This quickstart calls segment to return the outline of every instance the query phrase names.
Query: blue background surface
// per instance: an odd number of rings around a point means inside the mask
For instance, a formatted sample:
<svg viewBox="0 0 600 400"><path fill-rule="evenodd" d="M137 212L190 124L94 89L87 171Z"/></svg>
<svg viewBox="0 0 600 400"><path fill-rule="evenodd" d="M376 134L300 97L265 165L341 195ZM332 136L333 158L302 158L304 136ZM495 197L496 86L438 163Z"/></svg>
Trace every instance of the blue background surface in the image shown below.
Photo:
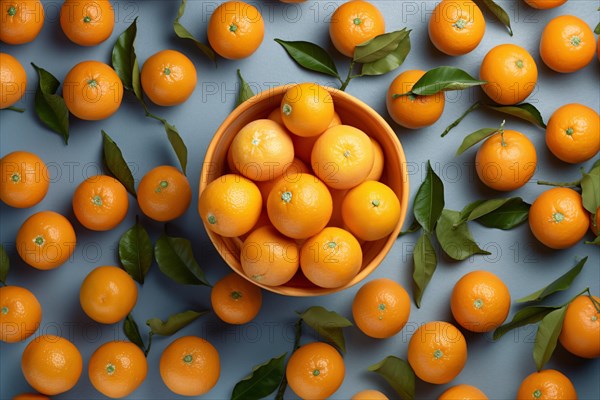
<svg viewBox="0 0 600 400"><path fill-rule="evenodd" d="M79 287L86 274L98 265L118 265L116 246L120 235L134 223L138 205L132 202L126 220L113 231L97 233L84 229L75 219L70 205L73 192L82 180L101 171L101 128L108 132L119 145L132 168L137 183L146 172L160 164L178 165L159 123L145 117L140 106L127 94L119 111L106 121L92 122L71 119L71 137L68 147L34 118L33 99L37 79L29 62L34 62L62 80L73 64L90 59L110 62L111 49L118 35L138 16L137 52L140 64L159 49L176 48L191 57L198 70L198 87L187 103L173 108L152 107L153 111L177 126L189 149L188 176L195 194L187 214L169 225L171 234L192 239L195 255L213 283L230 271L208 239L196 211L198 181L205 150L219 124L234 107L238 86L235 72L238 67L256 92L290 82L313 81L336 85L331 79L300 70L272 38L314 41L334 53L340 73L345 75L349 62L334 51L328 37L328 19L339 2L311 1L299 5L257 1L266 23L265 41L256 53L246 60L235 61L220 60L217 69L191 43L177 39L171 29L179 1L114 1L117 23L111 38L97 47L82 48L66 40L57 19L61 2L45 1L46 21L40 36L32 43L19 46L0 45L1 51L12 54L25 66L28 77L27 97L18 105L27 108L25 115L2 110L0 124L0 155L22 149L36 152L48 165L52 181L46 199L31 209L13 209L1 203L0 240L10 252L12 268L7 282L33 290L43 306L43 321L38 333L63 335L78 345L84 360L84 371L76 388L57 399L87 399L103 397L93 389L87 376L87 360L96 348L107 341L124 338L120 325L101 326L88 319L79 306ZM490 270L506 281L514 300L533 291L565 272L579 257L590 256L587 265L568 292L555 295L548 304L560 304L588 285L596 296L600 291L600 254L598 248L581 244L564 251L551 251L536 241L526 224L507 232L489 229L473 223L471 229L480 246L493 254L456 262L442 257L419 310L413 304L409 323L401 333L385 341L368 338L356 328L347 329L346 380L333 399L347 399L360 390L370 388L382 390L392 398L398 398L381 378L365 369L390 354L406 358L409 337L420 324L432 320L452 320L448 301L453 284L465 273L478 269ZM433 47L427 36L427 22L435 1L374 1L386 17L386 31L411 28L412 50L402 68L385 76L355 79L346 90L372 106L389 120L385 107L385 91L399 71L449 65L458 66L477 77L480 62L487 51L499 43L516 43L529 50L539 65L539 85L528 100L539 108L546 121L557 107L570 102L579 102L598 110L600 104L598 59L577 73L562 75L549 70L541 61L538 50L540 34L546 22L557 15L574 14L584 19L593 28L598 22L598 1L572 0L560 8L546 11L533 10L520 1L500 1L510 14L515 34L512 38L487 11L487 29L483 41L475 51L462 57L446 57ZM357 286L338 294L317 298L288 298L265 292L263 309L253 322L242 327L225 325L210 313L175 335L198 335L211 341L220 352L222 372L217 386L203 398L228 399L234 384L248 374L255 365L292 349L295 312L317 304L349 316ZM406 130L391 122L401 141L407 157L411 183L411 202L422 179L428 158L446 185L446 207L458 210L475 199L504 196L481 185L474 171L474 149L455 159L454 154L464 135L480 128L498 126L503 116L481 110L470 116L446 138L438 137L444 128L482 94L477 90L448 93L444 116L431 127L417 131ZM536 326L526 326L493 343L491 335L466 333L469 357L464 371L450 384L467 383L479 386L491 399L513 399L521 380L536 369L531 355ZM46 209L64 213L73 223L79 239L72 261L52 271L39 271L24 265L14 250L14 239L21 223L31 214ZM186 287L172 283L154 264L140 293L133 315L145 333L145 320L189 309L202 310L210 307L210 290L205 287ZM539 166L531 182L509 195L521 196L530 203L546 188L535 184L536 179L572 181L578 179L580 166L561 163L545 147L544 131L510 117L506 127L525 133L537 147ZM547 367L561 370L573 381L581 399L600 399L600 360L585 360L572 356L559 346ZM29 389L20 370L20 357L28 341L15 344L0 343L0 397L4 400ZM411 290L412 251L418 235L408 235L400 239L370 279L388 276ZM161 381L157 367L161 352L174 338L155 338L148 360L148 378L129 398L142 399L176 398ZM205 42L207 21L218 2L190 0L182 24ZM438 386L417 382L417 398L435 398L450 385ZM155 241L163 226L142 216L141 220ZM303 337L304 343L315 339L310 334ZM286 398L295 398L289 388ZM405 227L413 220L409 213Z"/></svg>

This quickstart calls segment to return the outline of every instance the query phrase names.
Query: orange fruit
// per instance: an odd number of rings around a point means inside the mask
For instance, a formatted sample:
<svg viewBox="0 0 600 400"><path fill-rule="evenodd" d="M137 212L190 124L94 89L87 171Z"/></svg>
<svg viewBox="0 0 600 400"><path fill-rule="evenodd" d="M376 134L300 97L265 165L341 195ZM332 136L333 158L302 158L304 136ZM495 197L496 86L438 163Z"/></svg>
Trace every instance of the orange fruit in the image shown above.
<svg viewBox="0 0 600 400"><path fill-rule="evenodd" d="M349 190L344 197L342 204L342 216L344 223L357 238L367 241L372 241L381 239L391 234L397 225L400 219L400 202L393 190L383 183L376 181L366 181Z"/></svg>
<svg viewBox="0 0 600 400"><path fill-rule="evenodd" d="M34 294L25 288L16 286L4 286L0 288L0 341L11 343L22 341L31 336L39 327L42 317L42 309L40 304Z"/></svg>
<svg viewBox="0 0 600 400"><path fill-rule="evenodd" d="M333 226L342 228L346 228L345 227L342 214L342 206L345 195L348 193L348 190L340 190L330 189L330 193L332 197L333 208L332 215L327 226Z"/></svg>
<svg viewBox="0 0 600 400"><path fill-rule="evenodd" d="M407 70L398 75L389 86L386 97L386 104L388 112L394 121L405 128L413 129L417 129L432 125L439 119L443 112L445 104L445 95L442 91L434 95L422 96L409 95L393 98L393 94L401 94L409 92L417 81L425 74L425 71L419 70Z"/></svg>
<svg viewBox="0 0 600 400"><path fill-rule="evenodd" d="M342 54L348 57L353 57L356 45L362 44L379 35L385 33L385 22L382 13L372 4L368 2L359 0L355 0L346 2L338 7L331 17L329 28L330 37L335 48Z"/></svg>
<svg viewBox="0 0 600 400"><path fill-rule="evenodd" d="M442 0L435 8L430 18L428 27L430 39L437 49L446 54L453 56L457 56L467 54L476 48L483 38L485 31L486 25L484 17L478 6L473 2L469 0Z"/></svg>
<svg viewBox="0 0 600 400"><path fill-rule="evenodd" d="M281 285L289 281L296 273L299 267L299 252L298 247L295 241L282 235L272 225L267 225L258 228L250 233L244 241L240 251L240 259L242 268L246 276L252 280L258 283L269 286L276 286Z"/></svg>
<svg viewBox="0 0 600 400"><path fill-rule="evenodd" d="M352 312L354 321L360 330L367 335L374 338L387 338L397 334L403 329L407 322L410 314L410 299L405 289L399 284L387 278L379 278L371 281L363 285L355 295L352 305Z"/></svg>
<svg viewBox="0 0 600 400"><path fill-rule="evenodd" d="M593 109L578 103L571 103L558 108L552 115L547 125L546 132L546 143L551 152L558 158L566 162L575 164L584 162L595 156L600 150L600 115Z"/></svg>
<svg viewBox="0 0 600 400"><path fill-rule="evenodd" d="M363 131L348 125L339 125L329 129L318 138L314 145L311 155L311 164L314 172L326 185L334 189L349 189L364 181L373 167L374 161L374 155L373 146L369 137Z"/></svg>
<svg viewBox="0 0 600 400"><path fill-rule="evenodd" d="M31 207L39 203L46 196L49 186L50 180L46 164L36 155L32 153L24 151L16 151L6 155L0 159L0 199L9 206L17 208L24 208Z"/></svg>
<svg viewBox="0 0 600 400"><path fill-rule="evenodd" d="M290 388L300 397L304 399L324 399L329 397L335 393L341 385L344 379L345 373L345 369L344 360L335 348L328 344L321 342L314 342L302 346L295 351L291 356L286 367L286 377Z"/></svg>
<svg viewBox="0 0 600 400"><path fill-rule="evenodd" d="M78 186L74 193L72 201L73 210L77 219L82 225L91 230L100 231L111 230L121 223L126 216L129 206L129 201L126 189L116 178L105 175L90 176Z"/></svg>
<svg viewBox="0 0 600 400"><path fill-rule="evenodd" d="M266 206L268 197L271 191L275 186L279 180L285 180L289 182L295 181L299 178L299 174L302 173L310 174L312 172L302 161L295 157L288 165L284 166L284 171L282 175L278 177L271 180L265 181L260 181L256 183L261 193L263 201L263 206L267 207Z"/></svg>
<svg viewBox="0 0 600 400"><path fill-rule="evenodd" d="M146 378L148 367L145 355L138 346L130 342L124 341L112 341L104 344L95 350L90 358L88 366L88 376L94 388L104 395L111 398L119 398L126 397L139 387Z"/></svg>
<svg viewBox="0 0 600 400"><path fill-rule="evenodd" d="M501 105L513 105L521 102L527 98L533 91L537 82L538 73L537 66L533 58L525 48L512 44L501 44L491 49L484 58L480 66L480 79L488 82L481 87L489 98Z"/></svg>
<svg viewBox="0 0 600 400"><path fill-rule="evenodd" d="M293 143L285 128L270 119L258 119L247 124L236 134L231 145L232 159L235 166L241 174L250 179L258 181L265 181L273 179L283 174L284 168L293 161L294 155Z"/></svg>
<svg viewBox="0 0 600 400"><path fill-rule="evenodd" d="M122 269L115 266L100 266L91 271L82 282L80 289L80 303L83 310L90 318L97 322L105 324L112 324L122 320L129 314L137 302L138 290L136 284L129 274Z"/></svg>
<svg viewBox="0 0 600 400"><path fill-rule="evenodd" d="M68 110L75 116L84 120L101 120L109 117L119 109L123 95L123 86L121 80L113 69L108 65L98 61L83 61L74 66L67 74L64 80L63 87L63 96Z"/></svg>
<svg viewBox="0 0 600 400"><path fill-rule="evenodd" d="M501 191L510 191L522 187L531 179L535 172L537 164L537 154L533 143L524 135L520 132L501 128L498 132L489 137L479 148L476 154L475 165L477 173L481 181L490 188Z"/></svg>
<svg viewBox="0 0 600 400"><path fill-rule="evenodd" d="M600 357L600 314L589 296L579 296L568 305L559 339L562 346L571 353L580 357L587 358L596 358ZM600 298L593 296L597 304L600 303Z"/></svg>
<svg viewBox="0 0 600 400"><path fill-rule="evenodd" d="M322 231L310 238L303 244L300 253L300 265L303 273L311 282L320 287L327 288L337 288L348 284L358 273L362 265L362 249L359 243L351 233L343 229L335 227L326 227Z"/></svg>
<svg viewBox="0 0 600 400"><path fill-rule="evenodd" d="M557 370L548 369L532 373L524 379L520 385L516 398L518 400L577 400L578 398L575 388L569 378Z"/></svg>
<svg viewBox="0 0 600 400"><path fill-rule="evenodd" d="M582 239L586 233L589 226L589 219L587 213L583 207L581 195L573 190L568 188L553 188L542 193L538 197L533 203L529 211L529 223L532 233L540 242L549 247L555 249L562 249L570 247L574 245Z"/></svg>
<svg viewBox="0 0 600 400"><path fill-rule="evenodd" d="M262 200L260 190L252 181L235 174L227 174L218 178L207 185L200 195L198 209L201 218L206 228L222 236L229 237L237 237L249 232L259 219L262 207Z"/></svg>
<svg viewBox="0 0 600 400"><path fill-rule="evenodd" d="M507 318L510 308L510 294L508 289L504 283L497 276L490 272L480 270L468 273L459 279L456 283L453 289L450 303L452 314L459 325L468 330L479 333L484 332L488 332L500 326Z"/></svg>
<svg viewBox="0 0 600 400"><path fill-rule="evenodd" d="M92 2L86 2L78 0L65 0L60 11L60 24L63 31L67 37L73 42L82 46L94 46L100 44L110 37L114 27L115 21L114 9L108 0L95 0Z"/></svg>
<svg viewBox="0 0 600 400"><path fill-rule="evenodd" d="M567 2L567 0L524 0L524 2L528 4L530 7L538 9L549 9L553 8L558 7Z"/></svg>
<svg viewBox="0 0 600 400"><path fill-rule="evenodd" d="M350 399L353 400L389 400L387 396L385 396L382 392L375 390L365 390L357 393Z"/></svg>
<svg viewBox="0 0 600 400"><path fill-rule="evenodd" d="M227 1L218 6L212 14L209 20L207 33L209 42L214 51L224 58L231 59L240 59L248 57L258 49L264 38L264 22L260 11L252 5L241 1Z"/></svg>
<svg viewBox="0 0 600 400"><path fill-rule="evenodd" d="M550 68L555 71L563 73L569 73L574 72L583 68L591 62L596 52L596 40L593 32L587 24L581 19L575 16L569 15L561 15L548 22L543 31L540 42L540 55L544 63Z"/></svg>
<svg viewBox="0 0 600 400"><path fill-rule="evenodd" d="M165 349L162 354L160 360L160 374L163 381L168 388L176 394L187 396L199 396L208 392L216 385L220 375L220 364L219 355L216 348L207 341L199 337L191 336L185 336L171 342Z"/></svg>
<svg viewBox="0 0 600 400"><path fill-rule="evenodd" d="M137 194L138 203L141 210L145 215L157 221L165 222L178 218L186 212L191 202L192 194L189 182L186 176L176 168L171 166L158 166L146 173L138 185Z"/></svg>
<svg viewBox="0 0 600 400"><path fill-rule="evenodd" d="M197 72L195 67L191 60L182 53L174 50L163 50L154 54L146 60L141 70L141 83L144 92L153 103L162 106L172 106L180 104L184 102L192 95L197 83Z"/></svg>
<svg viewBox="0 0 600 400"><path fill-rule="evenodd" d="M443 392L437 400L488 400L488 398L481 390L474 386L464 384L460 384L452 387Z"/></svg>
<svg viewBox="0 0 600 400"><path fill-rule="evenodd" d="M6 53L0 52L0 109L3 109L12 106L22 98L26 90L27 78L25 70L20 62L14 57Z"/></svg>
<svg viewBox="0 0 600 400"><path fill-rule="evenodd" d="M426 382L436 384L445 384L454 379L463 369L467 359L467 348L465 339L461 332L452 324L442 321L433 321L421 325L414 333L409 341L408 352L408 361L418 378Z"/></svg>
<svg viewBox="0 0 600 400"><path fill-rule="evenodd" d="M2 0L0 3L1 17L0 22L0 41L14 45L28 43L34 40L40 32L44 23L44 9L40 0Z"/></svg>
<svg viewBox="0 0 600 400"><path fill-rule="evenodd" d="M22 393L24 394L20 394L13 397L12 400L50 400L50 398L46 396L40 394L28 393Z"/></svg>
<svg viewBox="0 0 600 400"><path fill-rule="evenodd" d="M21 364L21 368L26 381L38 392L51 396L57 395L66 392L76 385L80 377L82 370L82 358L78 349L68 340L59 336L49 335L41 335L30 342L22 353Z"/></svg>
<svg viewBox="0 0 600 400"><path fill-rule="evenodd" d="M276 182L267 199L267 210L269 218L275 228L288 237L296 239L304 239L316 234L324 228L331 218L333 205L331 196L325 184L313 175L300 173L293 180L281 179Z"/></svg>
<svg viewBox="0 0 600 400"><path fill-rule="evenodd" d="M71 224L64 216L52 211L42 211L32 215L23 222L17 234L16 243L17 251L21 258L29 265L41 270L47 270L56 268L66 262L72 256L76 243L76 237L75 232Z"/></svg>
<svg viewBox="0 0 600 400"><path fill-rule="evenodd" d="M384 165L384 154L383 150L378 142L374 139L370 137L373 148L374 160L373 166L369 174L364 180L368 180L379 181L383 175Z"/></svg>
<svg viewBox="0 0 600 400"><path fill-rule="evenodd" d="M254 319L261 309L262 303L262 294L261 289L236 273L232 272L227 275L216 283L211 290L211 302L212 308L216 315L223 321L230 324L244 324L249 322Z"/></svg>
<svg viewBox="0 0 600 400"><path fill-rule="evenodd" d="M333 100L328 90L322 86L315 83L303 83L292 86L288 89L284 95L281 102L281 118L286 128L296 135L304 137L316 136L324 132L330 125L334 117L334 105Z"/></svg>

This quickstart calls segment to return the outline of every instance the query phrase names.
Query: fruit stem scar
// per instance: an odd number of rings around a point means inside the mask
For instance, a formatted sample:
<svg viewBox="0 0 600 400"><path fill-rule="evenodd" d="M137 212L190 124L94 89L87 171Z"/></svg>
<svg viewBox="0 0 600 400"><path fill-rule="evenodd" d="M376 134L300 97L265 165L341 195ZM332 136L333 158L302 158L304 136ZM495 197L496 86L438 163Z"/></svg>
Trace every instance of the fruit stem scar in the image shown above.
<svg viewBox="0 0 600 400"><path fill-rule="evenodd" d="M376 200L372 200L371 203L374 207L378 207L380 204L380 200L378 199L374 199Z"/></svg>
<svg viewBox="0 0 600 400"><path fill-rule="evenodd" d="M418 98L417 97L415 94L411 93L410 94L409 92L408 97L410 101L414 101Z"/></svg>
<svg viewBox="0 0 600 400"><path fill-rule="evenodd" d="M317 369L316 368L313 372L313 376L315 376L315 377L320 375L320 371Z"/></svg>
<svg viewBox="0 0 600 400"><path fill-rule="evenodd" d="M8 14L9 16L13 16L16 15L17 10L16 9L14 6L10 6L8 9Z"/></svg>
<svg viewBox="0 0 600 400"><path fill-rule="evenodd" d="M284 115L289 116L292 112L292 106L286 103L284 105L283 103L282 110L283 114L286 114Z"/></svg>
<svg viewBox="0 0 600 400"><path fill-rule="evenodd" d="M560 212L555 212L552 216L554 222L560 223L561 222L564 220L564 214L563 214Z"/></svg>
<svg viewBox="0 0 600 400"><path fill-rule="evenodd" d="M169 76L171 73L171 71L169 67L165 67L163 71L164 75Z"/></svg>
<svg viewBox="0 0 600 400"><path fill-rule="evenodd" d="M3 316L4 315L8 314L9 310L8 307L4 306L1 308L1 312Z"/></svg>
<svg viewBox="0 0 600 400"><path fill-rule="evenodd" d="M259 144L260 143L260 139L256 138L253 138L251 142L253 146L254 144L255 146Z"/></svg>
<svg viewBox="0 0 600 400"><path fill-rule="evenodd" d="M292 199L292 193L288 191L286 191L282 193L281 198L285 203L289 203Z"/></svg>
<svg viewBox="0 0 600 400"><path fill-rule="evenodd" d="M533 392L534 399L535 398L537 399L540 398L542 394L541 390L537 389Z"/></svg>
<svg viewBox="0 0 600 400"><path fill-rule="evenodd" d="M591 317L591 321L594 322L596 322L598 319L599 318L595 315Z"/></svg>
<svg viewBox="0 0 600 400"><path fill-rule="evenodd" d="M207 216L207 220L209 224L213 225L217 223L217 219L214 214L210 214Z"/></svg>
<svg viewBox="0 0 600 400"><path fill-rule="evenodd" d="M476 309L481 309L483 305L483 301L480 299L476 299L473 304Z"/></svg>
<svg viewBox="0 0 600 400"><path fill-rule="evenodd" d="M83 19L84 24L85 23L87 23L91 22L91 18L89 16L85 16Z"/></svg>
<svg viewBox="0 0 600 400"><path fill-rule="evenodd" d="M13 173L13 175L11 175L11 181L14 183L18 183L21 179L20 175L17 173Z"/></svg>
<svg viewBox="0 0 600 400"><path fill-rule="evenodd" d="M522 69L524 66L523 60L520 60L520 59L516 61L516 64L517 68Z"/></svg>
<svg viewBox="0 0 600 400"><path fill-rule="evenodd" d="M462 18L459 18L452 26L462 30L466 25L466 20Z"/></svg>
<svg viewBox="0 0 600 400"><path fill-rule="evenodd" d="M99 195L95 195L97 196L92 197L92 203L97 206L102 206L103 202L101 197Z"/></svg>
<svg viewBox="0 0 600 400"><path fill-rule="evenodd" d="M573 46L579 46L581 43L581 38L577 36L573 36L570 41Z"/></svg>
<svg viewBox="0 0 600 400"><path fill-rule="evenodd" d="M356 25L360 25L362 22L361 18L357 17L355 19L354 17L353 23Z"/></svg>
<svg viewBox="0 0 600 400"><path fill-rule="evenodd" d="M347 158L349 157L351 153L350 152L349 150L345 150L343 154L344 157Z"/></svg>
<svg viewBox="0 0 600 400"><path fill-rule="evenodd" d="M435 359L439 359L443 357L444 354L443 353L440 349L436 349L433 354L433 355Z"/></svg>
<svg viewBox="0 0 600 400"><path fill-rule="evenodd" d="M336 242L332 241L331 241L327 243L327 247L330 248L335 248L336 246Z"/></svg>
<svg viewBox="0 0 600 400"><path fill-rule="evenodd" d="M33 239L33 241L36 245L41 246L44 244L45 240L44 240L43 236L39 235Z"/></svg>
<svg viewBox="0 0 600 400"><path fill-rule="evenodd" d="M188 354L183 357L183 362L187 364L190 364L191 363L193 359L192 355Z"/></svg>
<svg viewBox="0 0 600 400"><path fill-rule="evenodd" d="M566 129L565 133L570 136L574 133L574 129L572 127L568 127L570 128Z"/></svg>
<svg viewBox="0 0 600 400"><path fill-rule="evenodd" d="M115 371L116 368L115 367L112 363L108 363L106 366L106 371L108 374L109 375L113 375Z"/></svg>
<svg viewBox="0 0 600 400"><path fill-rule="evenodd" d="M234 291L231 293L231 297L235 300L239 300L238 299L242 298L242 293L238 291Z"/></svg>
<svg viewBox="0 0 600 400"><path fill-rule="evenodd" d="M168 187L169 183L166 181L164 180L160 182L158 187L155 190L155 192L160 193L162 189L164 189Z"/></svg>
<svg viewBox="0 0 600 400"><path fill-rule="evenodd" d="M238 28L235 24L232 23L229 27L230 32L236 32Z"/></svg>
<svg viewBox="0 0 600 400"><path fill-rule="evenodd" d="M96 80L95 79L92 79L88 80L87 84L91 87L94 88L98 86L96 85L98 85Z"/></svg>

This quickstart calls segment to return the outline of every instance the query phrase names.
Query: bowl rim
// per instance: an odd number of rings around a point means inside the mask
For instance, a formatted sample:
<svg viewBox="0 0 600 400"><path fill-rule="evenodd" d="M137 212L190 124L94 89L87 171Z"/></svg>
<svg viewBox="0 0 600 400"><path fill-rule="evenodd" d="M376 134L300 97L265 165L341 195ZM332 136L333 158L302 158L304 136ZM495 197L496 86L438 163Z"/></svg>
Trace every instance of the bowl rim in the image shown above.
<svg viewBox="0 0 600 400"><path fill-rule="evenodd" d="M337 88L320 85L327 90L334 99L341 98L357 107L364 109L390 137L394 146L393 151L398 154L402 179L400 204L403 206L400 213L400 218L393 232L388 235L382 248L377 254L348 284L335 288L325 288L317 287L309 289L301 287L283 286L268 286L250 279L231 264L228 258L224 257L219 248L229 248L224 239L218 234L207 228L203 221L202 225L222 260L228 265L230 269L250 282L264 289L277 294L296 297L311 297L332 294L349 288L362 281L376 269L392 248L404 224L409 204L409 178L405 153L398 137L386 120L376 111L363 101ZM250 109L261 100L284 94L287 89L297 84L287 84L268 89L256 94L239 105L225 118L213 135L205 154L200 175L199 190L199 196L209 183L210 168L206 166L214 161L207 162L206 158L213 155L223 136L224 131L242 114Z"/></svg>

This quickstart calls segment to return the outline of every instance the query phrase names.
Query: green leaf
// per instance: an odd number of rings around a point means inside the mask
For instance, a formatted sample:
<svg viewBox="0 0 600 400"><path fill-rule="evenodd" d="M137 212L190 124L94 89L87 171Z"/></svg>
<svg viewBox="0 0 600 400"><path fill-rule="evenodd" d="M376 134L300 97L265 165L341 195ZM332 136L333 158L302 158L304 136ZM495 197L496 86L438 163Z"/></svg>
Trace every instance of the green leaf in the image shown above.
<svg viewBox="0 0 600 400"><path fill-rule="evenodd" d="M588 244L600 246L600 236L598 236L592 241L585 241L585 244Z"/></svg>
<svg viewBox="0 0 600 400"><path fill-rule="evenodd" d="M511 26L510 18L504 9L492 0L481 0L485 5L494 15L508 30L510 36L513 36L513 32Z"/></svg>
<svg viewBox="0 0 600 400"><path fill-rule="evenodd" d="M179 21L184 14L186 5L186 0L182 0L182 1L179 7L177 16L173 23L174 32L179 38L191 40L203 53L205 55L216 64L216 56L214 51L207 45L201 42L194 37Z"/></svg>
<svg viewBox="0 0 600 400"><path fill-rule="evenodd" d="M283 47L288 54L297 64L305 69L335 77L341 80L333 59L329 53L321 47L313 43L302 41L286 41L279 39L273 39Z"/></svg>
<svg viewBox="0 0 600 400"><path fill-rule="evenodd" d="M533 353L533 357L538 371L542 370L544 366L551 357L556 347L559 336L561 332L567 306L565 306L551 312L544 317L538 327L536 335Z"/></svg>
<svg viewBox="0 0 600 400"><path fill-rule="evenodd" d="M143 285L144 279L153 261L153 248L151 240L145 228L136 220L135 225L128 230L120 237L118 250L120 261L123 267L133 279Z"/></svg>
<svg viewBox="0 0 600 400"><path fill-rule="evenodd" d="M581 271L588 258L587 256L586 256L567 272L555 280L545 287L540 289L533 293L515 301L518 303L533 302L538 302L555 293L566 290L570 287L573 281Z"/></svg>
<svg viewBox="0 0 600 400"><path fill-rule="evenodd" d="M10 106L2 109L3 110L8 110L20 113L24 113L26 110L27 109L19 108L14 106Z"/></svg>
<svg viewBox="0 0 600 400"><path fill-rule="evenodd" d="M581 180L582 196L583 205L586 210L592 214L595 215L597 211L600 206L600 168L592 168L589 173L584 173Z"/></svg>
<svg viewBox="0 0 600 400"><path fill-rule="evenodd" d="M444 131L441 135L441 137L445 137L452 129L459 125L466 116L477 109L480 108L483 103L481 101L477 101L469 107L460 117L448 126L446 127Z"/></svg>
<svg viewBox="0 0 600 400"><path fill-rule="evenodd" d="M493 228L505 230L509 230L527 221L531 205L525 202L520 198L514 198L509 201L497 209L489 213L478 218L476 221L481 224L489 228Z"/></svg>
<svg viewBox="0 0 600 400"><path fill-rule="evenodd" d="M509 106L501 106L485 105L487 108L520 118L533 124L539 127L546 129L546 125L543 120L543 119L539 110L531 104L527 103L520 104Z"/></svg>
<svg viewBox="0 0 600 400"><path fill-rule="evenodd" d="M415 219L423 228L427 232L433 232L436 224L440 217L445 204L444 199L444 187L442 182L438 175L433 170L429 160L427 166L427 174L424 181L419 188L415 197L413 208L413 212Z"/></svg>
<svg viewBox="0 0 600 400"><path fill-rule="evenodd" d="M404 31L405 35L401 40L396 49L392 51L384 57L372 62L363 64L361 70L361 75L373 76L382 75L392 71L401 66L410 52L411 48L410 36L409 35L411 31Z"/></svg>
<svg viewBox="0 0 600 400"><path fill-rule="evenodd" d="M160 269L163 273L174 281L181 284L202 285L210 286L203 272L194 257L190 241L184 238L170 237L163 233L157 241L155 245L155 256Z"/></svg>
<svg viewBox="0 0 600 400"><path fill-rule="evenodd" d="M482 255L489 255L490 253L480 248L474 240L466 223L455 226L460 217L460 213L452 210L444 209L436 227L436 236L444 252L450 257L455 260L463 260L473 255L479 254Z"/></svg>
<svg viewBox="0 0 600 400"><path fill-rule="evenodd" d="M394 98L410 94L417 95L433 95L443 91L458 90L462 90L470 87L479 86L488 82L475 79L466 72L456 67L442 66L428 71L416 82L410 91L402 94L393 94Z"/></svg>
<svg viewBox="0 0 600 400"><path fill-rule="evenodd" d="M125 89L133 91L138 99L143 102L143 97L141 97L141 87L139 79L140 72L134 45L137 33L137 16L126 30L119 36L112 50L112 66L121 80Z"/></svg>
<svg viewBox="0 0 600 400"><path fill-rule="evenodd" d="M381 34L363 43L356 46L353 55L353 60L358 63L364 64L373 62L385 57L396 49L400 43L408 34L405 28L401 30L382 34Z"/></svg>
<svg viewBox="0 0 600 400"><path fill-rule="evenodd" d="M0 282L6 285L6 280L8 273L10 269L10 260L2 244L0 244Z"/></svg>
<svg viewBox="0 0 600 400"><path fill-rule="evenodd" d="M318 306L309 307L305 312L299 314L301 319L310 327L316 331L323 339L339 348L342 352L346 352L345 341L342 329L353 325L347 318L346 318L333 311L329 311L322 307Z"/></svg>
<svg viewBox="0 0 600 400"><path fill-rule="evenodd" d="M497 132L498 132L498 128L483 128L472 133L465 137L462 143L456 152L455 157L460 155L473 146Z"/></svg>
<svg viewBox="0 0 600 400"><path fill-rule="evenodd" d="M158 318L154 318L147 320L146 325L150 327L151 331L151 334L156 334L162 336L170 336L176 333L200 317L208 313L208 311L197 312L195 311L190 310L175 314L169 316L166 322Z"/></svg>
<svg viewBox="0 0 600 400"><path fill-rule="evenodd" d="M278 357L273 358L266 362L255 366L250 374L236 384L231 395L231 400L259 400L268 396L277 389L284 376L285 370L285 359L288 353L284 353Z"/></svg>
<svg viewBox="0 0 600 400"><path fill-rule="evenodd" d="M427 233L422 233L417 242L413 252L414 269L413 274L413 279L415 290L413 295L416 306L420 308L423 294L431 279L437 267L437 256L435 250L432 245L430 235Z"/></svg>
<svg viewBox="0 0 600 400"><path fill-rule="evenodd" d="M137 324L131 315L132 314L128 314L124 321L123 328L124 333L127 338L131 342L136 345L144 352L146 351L145 346L141 337L139 329Z"/></svg>
<svg viewBox="0 0 600 400"><path fill-rule="evenodd" d="M600 35L600 23L598 23L595 28L594 31L595 34Z"/></svg>
<svg viewBox="0 0 600 400"><path fill-rule="evenodd" d="M188 158L188 151L186 146L175 126L170 124L164 120L162 122L169 141L178 159L184 175L186 175L186 171Z"/></svg>
<svg viewBox="0 0 600 400"><path fill-rule="evenodd" d="M35 112L41 122L54 132L62 136L66 144L68 144L69 134L69 112L62 96L56 94L60 83L53 75L44 69L39 67L33 63L31 64L38 74L38 84L35 95Z"/></svg>
<svg viewBox="0 0 600 400"><path fill-rule="evenodd" d="M109 171L122 183L129 193L131 193L135 198L136 194L134 183L134 179L131 171L127 163L124 159L121 151L116 143L106 132L102 130L103 144L103 155L104 161Z"/></svg>
<svg viewBox="0 0 600 400"><path fill-rule="evenodd" d="M378 363L373 365L368 368L369 371L377 373L384 378L397 393L402 400L413 400L415 395L415 375L409 364L404 360L394 356L389 356Z"/></svg>
<svg viewBox="0 0 600 400"><path fill-rule="evenodd" d="M412 223L406 231L403 231L399 233L398 238L407 234L413 233L418 231L421 229L421 225L415 220L414 219Z"/></svg>
<svg viewBox="0 0 600 400"><path fill-rule="evenodd" d="M252 89L244 79L241 74L240 69L237 69L237 74L240 81L240 85L238 97L236 102L236 106L238 106L250 98L254 96L254 93Z"/></svg>
<svg viewBox="0 0 600 400"><path fill-rule="evenodd" d="M529 306L531 307L526 307L518 311L513 317L511 321L497 328L493 334L493 339L497 340L510 331L520 327L538 322L551 312L562 307L559 306Z"/></svg>

